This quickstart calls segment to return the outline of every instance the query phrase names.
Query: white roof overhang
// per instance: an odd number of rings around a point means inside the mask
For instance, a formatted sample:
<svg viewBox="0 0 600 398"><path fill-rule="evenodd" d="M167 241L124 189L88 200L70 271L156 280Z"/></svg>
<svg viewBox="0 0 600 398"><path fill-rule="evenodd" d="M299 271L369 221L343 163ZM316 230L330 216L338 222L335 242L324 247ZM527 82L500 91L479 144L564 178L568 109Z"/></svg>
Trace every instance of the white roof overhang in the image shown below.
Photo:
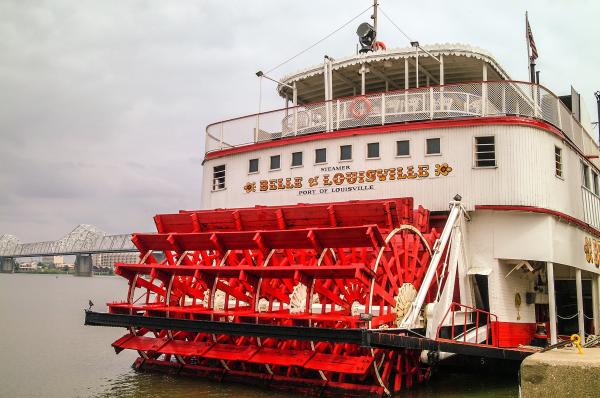
<svg viewBox="0 0 600 398"><path fill-rule="evenodd" d="M416 87L416 63L417 51L414 47L383 50L332 60L333 98L360 93L361 80L360 69L365 64L370 70L366 75L366 92L373 92L405 88L405 59L408 63L410 87ZM422 47L436 58L444 56L444 84L483 80L482 63L488 64L488 80L509 80L509 76L492 55L483 49L461 44L436 44ZM324 100L323 63L284 77L281 81L289 86L296 82L300 104ZM423 51L418 50L419 74L419 87L426 86L427 82L432 85L440 83L440 63ZM281 96L291 98L291 89L279 84L278 91Z"/></svg>

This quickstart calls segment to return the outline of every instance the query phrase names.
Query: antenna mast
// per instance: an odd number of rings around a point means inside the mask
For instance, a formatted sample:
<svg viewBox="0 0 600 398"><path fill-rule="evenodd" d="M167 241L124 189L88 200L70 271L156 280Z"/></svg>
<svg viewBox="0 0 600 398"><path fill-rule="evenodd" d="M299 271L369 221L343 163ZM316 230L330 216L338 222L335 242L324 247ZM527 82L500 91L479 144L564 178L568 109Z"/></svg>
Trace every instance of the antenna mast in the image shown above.
<svg viewBox="0 0 600 398"><path fill-rule="evenodd" d="M373 27L375 32L375 36L373 40L375 43L377 33L378 25L378 0L373 0L373 13L371 17L373 20Z"/></svg>

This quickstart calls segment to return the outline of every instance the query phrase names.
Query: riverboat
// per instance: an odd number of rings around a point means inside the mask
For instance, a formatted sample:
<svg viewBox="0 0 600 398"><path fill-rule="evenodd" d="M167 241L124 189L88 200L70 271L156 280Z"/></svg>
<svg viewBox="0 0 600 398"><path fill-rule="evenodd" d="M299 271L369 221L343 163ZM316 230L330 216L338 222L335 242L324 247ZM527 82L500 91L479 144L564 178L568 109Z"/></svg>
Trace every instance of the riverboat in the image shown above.
<svg viewBox="0 0 600 398"><path fill-rule="evenodd" d="M155 216L157 234L135 234L133 240L141 254L139 264L117 264L116 272L130 282L126 300L108 304L110 316L125 317L129 332L112 344L116 350L138 350L137 368L224 380L249 382L316 395L389 395L429 379L433 364L454 355L432 344L462 345L475 352L533 352L532 346L556 344L560 335L577 333L584 338L600 329L600 153L589 116L576 91L560 97L536 81L514 81L493 55L482 49L462 44L421 45L414 41L409 48L389 48L377 38L378 1L374 2L374 23L359 26L360 52L344 58L325 57L322 63L277 80L277 92L286 102L281 109L214 123L207 127L203 171L202 209ZM385 334L387 341L402 341L394 347L364 338L365 331ZM259 78L273 79L260 71ZM358 331L363 340L352 340Z"/></svg>

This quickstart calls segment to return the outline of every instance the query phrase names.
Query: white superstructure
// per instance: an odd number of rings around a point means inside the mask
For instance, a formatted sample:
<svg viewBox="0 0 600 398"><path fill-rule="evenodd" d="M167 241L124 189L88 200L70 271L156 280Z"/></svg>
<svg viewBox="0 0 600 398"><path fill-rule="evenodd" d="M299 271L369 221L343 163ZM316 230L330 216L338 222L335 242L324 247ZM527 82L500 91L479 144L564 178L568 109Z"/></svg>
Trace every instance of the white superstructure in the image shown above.
<svg viewBox="0 0 600 398"><path fill-rule="evenodd" d="M286 99L285 109L217 123L208 127L203 182L203 207L208 209L303 203L322 203L356 199L413 197L416 202L441 215L448 213L448 201L458 193L472 220L466 224L468 273L475 287L472 300L498 317L500 341L507 347L530 343L537 323L549 321L552 341L556 339L556 318L578 314L576 331L596 334L600 328L600 184L599 153L586 112L573 105L574 97L560 98L541 85L513 81L488 52L463 45L447 44L423 47L377 51L336 60L326 58L323 64L283 78L277 92ZM558 321L559 333L573 332L573 326L565 321ZM565 303L573 290L578 298L573 304ZM297 106L286 104L295 97Z"/></svg>

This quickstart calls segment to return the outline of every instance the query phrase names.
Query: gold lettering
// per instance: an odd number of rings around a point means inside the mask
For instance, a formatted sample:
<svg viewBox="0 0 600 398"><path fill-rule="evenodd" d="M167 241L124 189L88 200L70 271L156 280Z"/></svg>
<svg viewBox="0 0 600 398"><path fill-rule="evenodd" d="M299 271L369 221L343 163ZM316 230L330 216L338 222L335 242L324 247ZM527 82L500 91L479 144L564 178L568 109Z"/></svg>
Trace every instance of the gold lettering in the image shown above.
<svg viewBox="0 0 600 398"><path fill-rule="evenodd" d="M358 182L362 184L363 183L364 183L365 172L363 171L359 171L359 175Z"/></svg>
<svg viewBox="0 0 600 398"><path fill-rule="evenodd" d="M302 182L303 178L301 177L295 177L294 180L294 188L298 189L301 188L302 188Z"/></svg>
<svg viewBox="0 0 600 398"><path fill-rule="evenodd" d="M423 178L425 178L429 176L429 171L428 173L429 165L419 165L418 168L418 177Z"/></svg>
<svg viewBox="0 0 600 398"><path fill-rule="evenodd" d="M329 176L330 175L327 174L323 175L323 184L324 186L328 186L332 185L332 183L329 178Z"/></svg>
<svg viewBox="0 0 600 398"><path fill-rule="evenodd" d="M345 180L343 173L335 173L333 177L333 181L335 184L336 185L340 185L344 183L344 178Z"/></svg>
<svg viewBox="0 0 600 398"><path fill-rule="evenodd" d="M389 180L395 180L396 175L395 177L396 170L395 168L392 168L388 169L389 176Z"/></svg>
<svg viewBox="0 0 600 398"><path fill-rule="evenodd" d="M388 170L386 169L377 169L376 173L379 180L380 181L386 181L387 179L387 174Z"/></svg>
<svg viewBox="0 0 600 398"><path fill-rule="evenodd" d="M375 181L376 177L376 170L367 170L365 174L366 174L366 182L371 182Z"/></svg>
<svg viewBox="0 0 600 398"><path fill-rule="evenodd" d="M266 180L261 180L260 183L260 191L267 191L269 188L269 182Z"/></svg>
<svg viewBox="0 0 600 398"><path fill-rule="evenodd" d="M407 178L412 179L418 178L417 177L417 176L414 172L414 167L412 166L408 166L407 169Z"/></svg>
<svg viewBox="0 0 600 398"><path fill-rule="evenodd" d="M403 167L398 167L397 170L397 179L400 180L406 179L409 177L404 173L403 172Z"/></svg>
<svg viewBox="0 0 600 398"><path fill-rule="evenodd" d="M354 184L357 182L357 178L358 174L357 172L347 172L346 175L346 180L348 184Z"/></svg>

